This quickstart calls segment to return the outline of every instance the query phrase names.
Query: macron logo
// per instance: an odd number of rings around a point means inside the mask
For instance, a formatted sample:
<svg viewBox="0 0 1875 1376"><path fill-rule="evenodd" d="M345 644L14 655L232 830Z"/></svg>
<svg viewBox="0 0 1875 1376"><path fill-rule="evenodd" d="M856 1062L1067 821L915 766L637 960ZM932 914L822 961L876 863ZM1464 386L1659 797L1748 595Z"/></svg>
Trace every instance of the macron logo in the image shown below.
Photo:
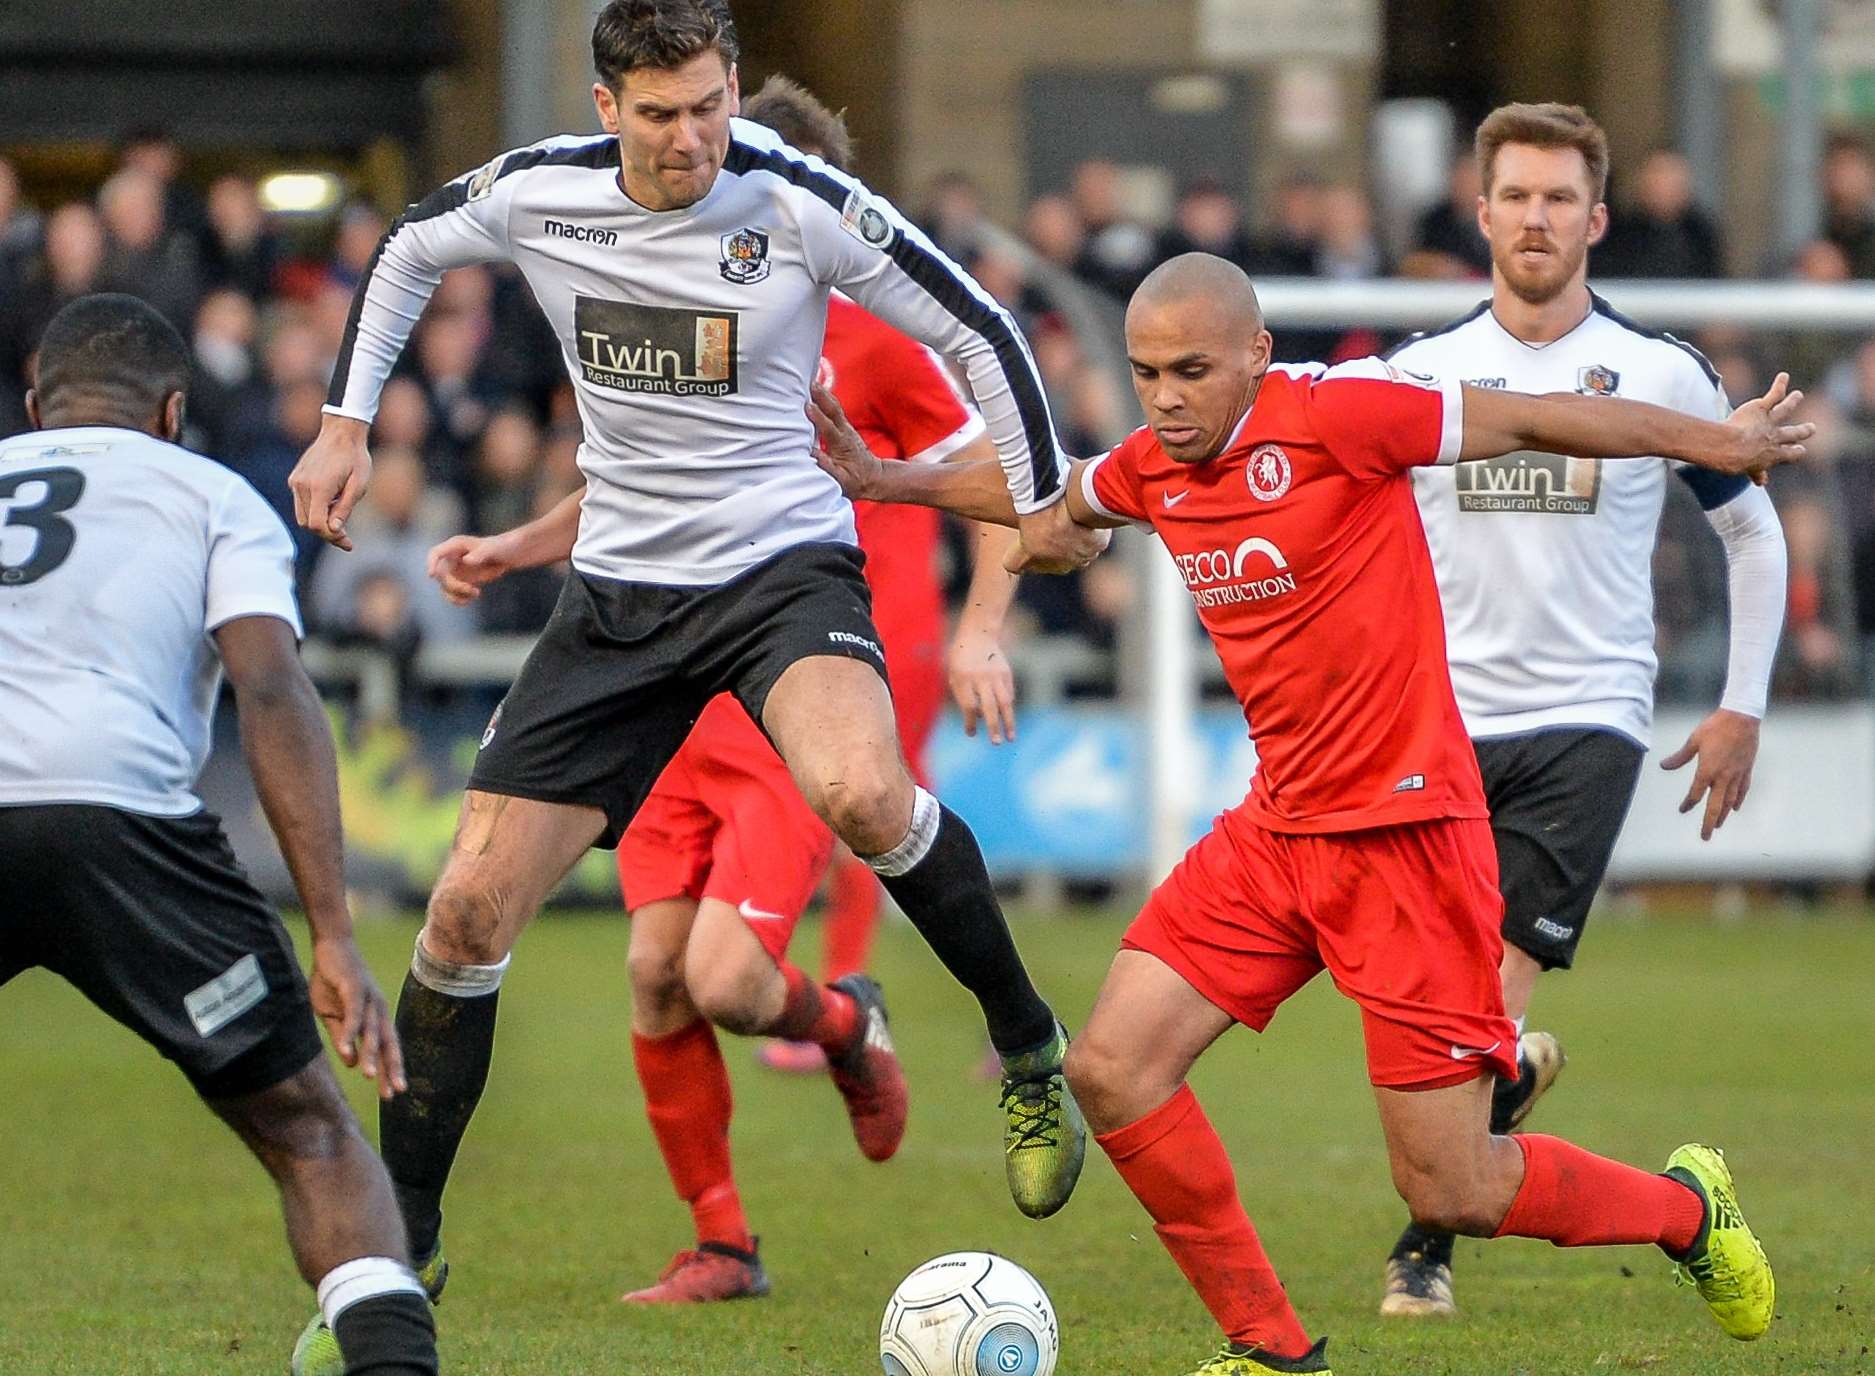
<svg viewBox="0 0 1875 1376"><path fill-rule="evenodd" d="M544 221L544 228L547 235L579 242L592 243L609 247L617 245L619 238L617 231L584 225L574 224L549 218Z"/></svg>

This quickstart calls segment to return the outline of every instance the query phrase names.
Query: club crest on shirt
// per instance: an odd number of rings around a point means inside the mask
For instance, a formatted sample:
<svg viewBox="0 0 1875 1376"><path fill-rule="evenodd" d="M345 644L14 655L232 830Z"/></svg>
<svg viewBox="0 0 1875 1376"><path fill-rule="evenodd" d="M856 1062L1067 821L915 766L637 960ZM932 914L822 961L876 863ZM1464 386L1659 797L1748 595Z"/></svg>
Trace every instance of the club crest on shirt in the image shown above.
<svg viewBox="0 0 1875 1376"><path fill-rule="evenodd" d="M721 236L721 275L728 282L739 285L750 285L766 279L770 274L772 266L769 257L770 240L768 234L757 229L745 227Z"/></svg>
<svg viewBox="0 0 1875 1376"><path fill-rule="evenodd" d="M1254 449L1246 466L1246 476L1252 495L1263 502L1275 501L1286 494L1292 483L1292 469L1290 461L1283 449L1275 444L1263 444Z"/></svg>
<svg viewBox="0 0 1875 1376"><path fill-rule="evenodd" d="M1588 395L1613 395L1617 391L1620 379L1620 373L1598 364L1579 368L1577 392Z"/></svg>

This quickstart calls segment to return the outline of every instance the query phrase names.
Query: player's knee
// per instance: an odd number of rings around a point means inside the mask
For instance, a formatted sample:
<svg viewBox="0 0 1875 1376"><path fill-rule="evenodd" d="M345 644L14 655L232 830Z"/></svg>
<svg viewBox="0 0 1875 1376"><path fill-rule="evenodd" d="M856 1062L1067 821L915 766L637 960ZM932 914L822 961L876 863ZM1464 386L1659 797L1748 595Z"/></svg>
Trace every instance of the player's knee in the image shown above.
<svg viewBox="0 0 1875 1376"><path fill-rule="evenodd" d="M245 1098L237 1105L222 1110L270 1172L278 1178L298 1168L330 1162L359 1148L364 1142L357 1122L323 1061L273 1088Z"/></svg>
<svg viewBox="0 0 1875 1376"><path fill-rule="evenodd" d="M858 855L878 855L897 847L910 827L913 789L909 778L895 762L855 762L840 770L840 777L819 786L817 807L829 827Z"/></svg>
<svg viewBox="0 0 1875 1376"><path fill-rule="evenodd" d="M420 940L425 950L438 959L458 964L489 965L500 963L508 954L502 938L503 910L499 896L489 887L446 878L431 895Z"/></svg>
<svg viewBox="0 0 1875 1376"><path fill-rule="evenodd" d="M627 956L627 969L634 1001L642 1006L661 1009L677 1002L684 996L683 954L681 948L665 948L634 940Z"/></svg>
<svg viewBox="0 0 1875 1376"><path fill-rule="evenodd" d="M1070 1044L1064 1062L1064 1073L1077 1102L1096 1131L1107 1131L1123 1125L1137 1115L1128 1112L1129 1088L1136 1082L1133 1068L1107 1044L1085 1035Z"/></svg>
<svg viewBox="0 0 1875 1376"><path fill-rule="evenodd" d="M772 964L761 971L731 964L722 964L692 971L689 983L689 994L699 1011L710 1023L734 1035L754 1035L764 1030L760 999L764 979L774 977Z"/></svg>

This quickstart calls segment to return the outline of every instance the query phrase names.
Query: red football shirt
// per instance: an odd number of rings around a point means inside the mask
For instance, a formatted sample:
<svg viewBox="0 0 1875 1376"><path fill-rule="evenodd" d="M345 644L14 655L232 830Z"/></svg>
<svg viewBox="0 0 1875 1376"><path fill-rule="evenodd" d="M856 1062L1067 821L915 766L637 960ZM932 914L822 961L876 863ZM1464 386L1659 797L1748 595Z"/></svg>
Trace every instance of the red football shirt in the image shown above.
<svg viewBox="0 0 1875 1376"><path fill-rule="evenodd" d="M982 419L966 405L933 353L844 297L831 297L819 380L831 389L872 452L882 458L922 461L943 460L985 431ZM862 502L854 506L859 542L867 557L866 575L874 596L874 617L890 662L903 654L940 654L947 618L936 570L941 518L934 509Z"/></svg>
<svg viewBox="0 0 1875 1376"><path fill-rule="evenodd" d="M1195 465L1173 461L1143 428L1083 471L1083 492L1097 510L1152 526L1179 568L1249 722L1260 761L1245 808L1256 821L1279 832L1343 832L1433 818L1487 816L1476 760L1450 686L1441 606L1408 469L1457 459L1462 431L1459 385L1420 381L1375 358L1336 367L1281 365L1270 368L1250 410L1218 459Z"/></svg>

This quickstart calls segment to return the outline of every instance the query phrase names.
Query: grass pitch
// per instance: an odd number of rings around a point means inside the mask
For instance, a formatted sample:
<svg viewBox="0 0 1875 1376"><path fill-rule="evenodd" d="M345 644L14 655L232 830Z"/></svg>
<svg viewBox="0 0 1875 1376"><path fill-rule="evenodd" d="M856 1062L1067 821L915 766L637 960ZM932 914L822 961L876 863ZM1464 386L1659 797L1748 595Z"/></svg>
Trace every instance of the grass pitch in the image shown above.
<svg viewBox="0 0 1875 1376"><path fill-rule="evenodd" d="M1653 1168L1686 1138L1723 1144L1778 1271L1781 1317L1763 1342L1732 1344L1650 1248L1559 1251L1534 1242L1460 1243L1460 1322L1427 1328L1384 1323L1374 1314L1382 1262L1400 1222L1362 1069L1356 1012L1319 979L1261 1036L1234 1031L1201 1066L1195 1084L1234 1154L1247 1203L1310 1331L1326 1334L1340 1376L1649 1371L1653 1373L1875 1373L1875 1092L1868 1077L1875 929L1865 913L1806 919L1770 914L1723 927L1687 915L1635 923L1604 917L1591 934L1581 968L1540 988L1535 1023L1561 1034L1572 1063L1533 1125ZM859 1159L830 1086L767 1075L726 1038L738 1099L734 1142L744 1195L776 1286L772 1300L673 1312L631 1312L614 1296L650 1278L689 1237L643 1120L628 1051L622 918L545 919L523 939L504 997L495 1071L445 1205L453 1280L439 1315L445 1370L503 1376L590 1373L876 1373L875 1323L896 1280L931 1254L964 1247L1002 1251L1032 1269L1051 1292L1063 1323L1063 1375L1188 1372L1213 1347L1214 1331L1105 1160L1093 1152L1078 1195L1057 1219L1037 1224L1017 1216L1004 1193L993 1090L970 1079L982 1045L974 1009L902 924L886 931L878 961L914 1092L910 1136L896 1161L875 1167ZM259 1170L165 1064L44 972L28 973L0 993L0 1366L6 1376L278 1373L311 1302L286 1256L272 1193ZM1023 920L1020 940L1045 989L1072 1021L1083 1017L1117 940L1118 917ZM403 918L364 923L364 941L387 989L398 984L415 927Z"/></svg>

